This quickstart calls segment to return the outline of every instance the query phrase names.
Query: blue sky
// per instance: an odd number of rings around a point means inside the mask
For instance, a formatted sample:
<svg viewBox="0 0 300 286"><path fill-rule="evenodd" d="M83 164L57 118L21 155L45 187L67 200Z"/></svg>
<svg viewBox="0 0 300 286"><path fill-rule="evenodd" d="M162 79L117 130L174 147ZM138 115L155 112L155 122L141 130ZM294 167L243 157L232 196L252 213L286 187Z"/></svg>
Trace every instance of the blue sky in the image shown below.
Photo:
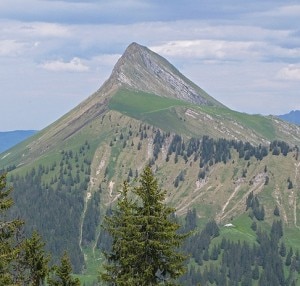
<svg viewBox="0 0 300 286"><path fill-rule="evenodd" d="M1 131L20 129L42 129L70 110L98 89L109 76L115 63L130 43L134 41L146 46L165 57L184 74L215 98L232 109L248 113L281 114L300 108L300 1L228 0L185 0L112 0L108 1L54 0L26 0L26 5L24 0L0 0L0 45Z"/></svg>

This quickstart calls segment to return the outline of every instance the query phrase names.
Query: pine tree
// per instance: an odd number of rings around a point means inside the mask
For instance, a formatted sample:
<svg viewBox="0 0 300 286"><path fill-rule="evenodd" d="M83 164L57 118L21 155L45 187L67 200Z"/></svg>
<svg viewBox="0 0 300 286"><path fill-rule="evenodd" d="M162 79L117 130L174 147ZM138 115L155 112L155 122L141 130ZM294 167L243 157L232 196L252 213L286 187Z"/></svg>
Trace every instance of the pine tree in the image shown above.
<svg viewBox="0 0 300 286"><path fill-rule="evenodd" d="M163 282L166 285L176 285L174 280L184 273L184 269L183 263L186 257L177 250L187 235L183 234L178 234L179 225L171 220L171 216L174 212L173 208L167 207L164 203L166 192L159 189L157 180L155 179L150 167L146 167L140 177L140 185L132 190L134 197L134 201L129 199L129 190L126 181L123 186L123 190L117 204L117 206L111 217L105 217L104 227L111 235L113 240L111 253L106 253L107 263L105 267L106 272L101 274L101 279L111 285L122 285L143 286L158 285Z"/></svg>
<svg viewBox="0 0 300 286"><path fill-rule="evenodd" d="M15 261L19 252L19 246L16 240L16 236L21 227L23 223L21 220L16 219L8 220L7 217L7 212L13 204L13 201L10 196L12 188L6 187L6 174L1 174L0 177L0 285L10 285L13 280L13 272L12 265Z"/></svg>
<svg viewBox="0 0 300 286"><path fill-rule="evenodd" d="M61 264L58 268L57 266L53 268L53 273L48 279L48 285L51 286L80 286L80 282L78 278L73 278L71 274L72 272L72 268L69 256L68 256L67 252L64 252L63 256L61 258Z"/></svg>
<svg viewBox="0 0 300 286"><path fill-rule="evenodd" d="M22 278L27 281L29 285L38 286L44 283L49 270L48 267L48 263L50 260L50 255L47 254L44 249L45 244L42 239L40 235L35 231L34 231L31 238L26 239L23 244L21 253L20 258L20 262L24 267L28 273L27 277Z"/></svg>
<svg viewBox="0 0 300 286"><path fill-rule="evenodd" d="M273 214L276 216L280 216L280 213L278 205L276 205L274 209Z"/></svg>
<svg viewBox="0 0 300 286"><path fill-rule="evenodd" d="M104 265L105 272L100 274L102 280L106 282L110 285L130 285L130 265L134 263L134 257L130 254L134 249L133 240L131 240L134 236L134 232L138 233L138 229L133 224L133 203L128 197L128 182L123 182L123 189L118 200L116 208L109 217L106 214L103 226L104 230L108 232L113 239L112 246L110 252L103 251L108 263Z"/></svg>
<svg viewBox="0 0 300 286"><path fill-rule="evenodd" d="M258 264L256 264L252 272L252 279L257 280L259 279L259 269L257 265Z"/></svg>
<svg viewBox="0 0 300 286"><path fill-rule="evenodd" d="M286 247L283 241L282 241L280 245L279 252L279 254L282 256L280 257L285 257L286 255Z"/></svg>
<svg viewBox="0 0 300 286"><path fill-rule="evenodd" d="M291 260L293 255L293 251L292 248L290 248L289 253L287 255L285 263L286 266L290 266L291 264Z"/></svg>

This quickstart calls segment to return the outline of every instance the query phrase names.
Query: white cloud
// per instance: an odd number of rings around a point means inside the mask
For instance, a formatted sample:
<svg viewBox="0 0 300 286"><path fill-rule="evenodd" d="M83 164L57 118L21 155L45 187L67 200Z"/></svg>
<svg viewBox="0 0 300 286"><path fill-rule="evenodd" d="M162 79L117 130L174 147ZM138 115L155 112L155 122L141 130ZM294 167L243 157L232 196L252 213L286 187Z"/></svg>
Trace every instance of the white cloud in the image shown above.
<svg viewBox="0 0 300 286"><path fill-rule="evenodd" d="M45 63L41 65L41 67L47 70L54 71L60 71L79 72L85 72L89 70L89 67L83 63L81 59L76 57L75 57L69 62L65 62L60 60L52 61L45 62Z"/></svg>
<svg viewBox="0 0 300 286"><path fill-rule="evenodd" d="M213 63L217 61L241 61L245 62L250 61L257 61L258 62L266 60L278 61L278 59L287 59L292 60L300 58L300 48L281 47L274 42L265 40L258 41L252 40L226 40L204 39L199 40L182 40L165 42L163 44L150 47L152 49L156 52L164 56L169 57L188 59L194 59L196 58L204 60L208 63L211 62Z"/></svg>
<svg viewBox="0 0 300 286"><path fill-rule="evenodd" d="M109 66L111 67L116 64L117 60L121 57L121 54L102 54L104 55L99 55L94 57L89 61L95 63L98 65L105 66Z"/></svg>
<svg viewBox="0 0 300 286"><path fill-rule="evenodd" d="M89 0L26 0L26 6L23 0L0 0L0 82L3 94L7 94L11 101L5 105L6 117L12 112L9 107L15 108L14 102L18 101L24 110L43 108L43 99L38 107L36 98L49 98L53 101L53 108L42 112L44 117L49 113L53 121L58 111L57 102L61 103L62 97L67 98L63 104L59 104L60 114L67 112L71 101L73 105L84 99L92 92L98 89L104 80L108 78L114 65L127 46L134 41L146 46L164 56L189 78L219 100L232 108L248 112L275 113L283 113L300 106L299 88L300 58L300 46L299 27L300 7L295 0L277 1L266 1L263 5L261 1L223 0L200 1L186 1L183 8L182 1L134 0L113 0L109 1ZM35 107L24 107L29 100L35 103ZM39 121L33 117L31 129ZM19 121L23 123L23 115Z"/></svg>
<svg viewBox="0 0 300 286"><path fill-rule="evenodd" d="M24 43L16 41L17 40L12 40L6 39L8 40L0 40L0 56L17 56L21 54L23 52L26 45Z"/></svg>
<svg viewBox="0 0 300 286"><path fill-rule="evenodd" d="M255 57L259 56L259 52L256 51L255 44L254 42L231 41L209 40L195 40L191 41L173 41L163 44L159 46L154 46L150 48L160 54L167 56L189 58L213 59L224 60L228 60L232 59L236 60L240 59L244 59L247 57Z"/></svg>
<svg viewBox="0 0 300 286"><path fill-rule="evenodd" d="M277 78L286 80L299 81L300 81L300 66L293 65L289 65L289 66L282 68L277 74Z"/></svg>
<svg viewBox="0 0 300 286"><path fill-rule="evenodd" d="M59 24L36 22L38 23L31 23L23 25L19 27L16 28L20 29L21 34L22 33L27 33L29 37L30 36L51 37L65 37L70 35L69 30L67 26Z"/></svg>

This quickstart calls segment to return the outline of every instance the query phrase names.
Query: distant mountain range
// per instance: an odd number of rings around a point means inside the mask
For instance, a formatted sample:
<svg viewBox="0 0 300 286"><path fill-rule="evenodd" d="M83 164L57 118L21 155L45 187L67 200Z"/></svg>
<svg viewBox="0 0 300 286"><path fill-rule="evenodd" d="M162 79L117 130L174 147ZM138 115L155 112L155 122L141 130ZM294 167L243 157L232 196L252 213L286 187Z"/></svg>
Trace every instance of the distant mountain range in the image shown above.
<svg viewBox="0 0 300 286"><path fill-rule="evenodd" d="M33 135L38 131L34 130L16 130L14 131L0 132L0 153L4 152L5 151L24 140Z"/></svg>
<svg viewBox="0 0 300 286"><path fill-rule="evenodd" d="M284 120L294 124L300 125L300 110L294 110L288 113L283 115L279 115L278 117Z"/></svg>

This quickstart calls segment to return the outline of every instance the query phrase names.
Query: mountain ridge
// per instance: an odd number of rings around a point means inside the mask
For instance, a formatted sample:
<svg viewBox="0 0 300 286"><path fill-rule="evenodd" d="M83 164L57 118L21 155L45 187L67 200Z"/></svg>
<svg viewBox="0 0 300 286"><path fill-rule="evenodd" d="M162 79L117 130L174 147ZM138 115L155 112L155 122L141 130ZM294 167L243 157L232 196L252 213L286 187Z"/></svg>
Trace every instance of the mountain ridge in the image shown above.
<svg viewBox="0 0 300 286"><path fill-rule="evenodd" d="M159 105L163 101L169 101L164 110L157 109L144 113L140 113L141 117L135 118L147 121L162 128L173 126L169 131L176 132L177 126L181 126L181 132L187 136L196 136L209 135L215 137L222 137L246 141L256 144L266 144L275 139L284 140L295 145L300 139L300 128L282 121L276 117L253 116L233 111L217 101L183 75L170 63L164 58L145 47L136 43L131 43L127 48L114 67L110 76L97 91L70 111L40 132L38 137L34 136L28 141L24 142L25 149L5 157L4 161L0 161L0 165L18 160L17 165L24 165L59 146L63 146L65 142L86 127L101 119L110 109L116 107L110 102L118 100L118 107L114 110L122 113L124 106L130 104L131 110L142 108L136 104L141 101L146 106ZM162 118L169 113L169 122ZM173 100L177 100L182 104L174 104ZM122 94L128 94L126 100Z"/></svg>
<svg viewBox="0 0 300 286"><path fill-rule="evenodd" d="M289 112L289 113L281 115L278 115L279 118L286 121L291 123L294 124L300 125L300 110L293 110Z"/></svg>
<svg viewBox="0 0 300 286"><path fill-rule="evenodd" d="M94 120L100 117L108 111L108 104L110 100L118 90L123 89L134 91L139 90L170 98L185 99L192 103L199 103L212 106L217 106L224 107L222 105L185 77L171 64L166 60L157 54L151 51L147 48L136 43L131 43L117 62L110 76L98 90L77 106L60 118L41 131L37 140L33 140L26 145L28 157L23 155L23 152L17 156L23 158L23 164L35 157L46 152L58 144L63 142ZM171 83L166 80L164 88L164 81L161 77L157 77L153 71L147 73L147 67L152 66L154 62L156 67L161 67L160 70L168 77L172 79ZM188 98L180 98L180 91L182 88L187 90L186 94ZM134 78L130 84L125 80L131 77ZM174 85L174 80L180 81L176 88ZM150 89L145 82L152 83ZM134 75L131 74L134 70Z"/></svg>
<svg viewBox="0 0 300 286"><path fill-rule="evenodd" d="M93 94L65 115L29 139L1 154L0 159L0 169L9 170L9 180L15 186L16 214L27 219L29 226L34 225L47 238L50 248L58 257L61 248L60 243L70 250L72 262L77 272L82 271L82 265L98 259L97 251L102 235L100 225L104 214L117 200L122 182L126 179L132 186L145 164L150 164L163 188L168 190L167 203L175 207L179 216L183 216L191 209L196 208L200 222L215 218L221 226L244 213L245 209L244 201L251 191L258 195L265 207L267 223L273 216L274 205L278 205L286 226L298 230L300 217L298 213L297 192L290 190L288 181L292 181L295 190L300 183L297 145L300 141L300 127L286 122L274 116L251 115L231 110L203 95L199 104L194 102L192 93L185 93L188 99L176 95L172 87L173 79L181 75L174 67L174 78L162 88L163 77L153 74L153 81L148 77L156 64L161 64L160 70L171 72L173 66L140 45L132 44L120 59L108 80ZM197 90L183 75L177 86L187 86ZM173 92L165 94L158 94L170 88ZM143 53L148 54L143 61ZM146 78L152 83L147 85ZM124 79L124 74L131 80ZM152 70L147 71L149 64ZM47 211L41 212L46 207Z"/></svg>

